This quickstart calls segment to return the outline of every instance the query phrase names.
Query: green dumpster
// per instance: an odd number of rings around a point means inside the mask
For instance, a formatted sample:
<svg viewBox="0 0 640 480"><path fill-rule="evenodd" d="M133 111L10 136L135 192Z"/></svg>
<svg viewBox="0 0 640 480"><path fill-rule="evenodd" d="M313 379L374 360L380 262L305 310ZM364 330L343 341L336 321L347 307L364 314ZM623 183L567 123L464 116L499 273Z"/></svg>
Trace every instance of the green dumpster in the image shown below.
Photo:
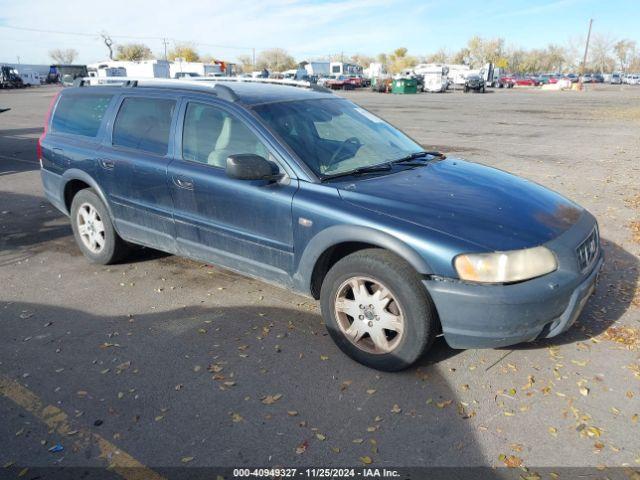
<svg viewBox="0 0 640 480"><path fill-rule="evenodd" d="M392 86L392 94L413 94L417 93L417 79L410 79L406 78L404 79L394 79Z"/></svg>

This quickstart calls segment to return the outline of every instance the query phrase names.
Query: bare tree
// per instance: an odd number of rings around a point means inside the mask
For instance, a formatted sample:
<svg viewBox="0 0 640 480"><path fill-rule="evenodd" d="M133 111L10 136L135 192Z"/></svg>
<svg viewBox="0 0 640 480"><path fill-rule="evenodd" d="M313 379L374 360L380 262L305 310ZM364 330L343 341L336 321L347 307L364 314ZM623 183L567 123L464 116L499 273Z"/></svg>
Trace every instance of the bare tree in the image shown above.
<svg viewBox="0 0 640 480"><path fill-rule="evenodd" d="M113 61L113 42L111 38L107 32L105 31L104 31L99 34L102 38L109 51L109 59Z"/></svg>
<svg viewBox="0 0 640 480"><path fill-rule="evenodd" d="M237 59L240 65L241 69L243 73L249 73L257 69L253 63L253 60L251 55L238 55Z"/></svg>
<svg viewBox="0 0 640 480"><path fill-rule="evenodd" d="M285 50L278 48L270 49L260 52L256 61L256 67L260 70L264 68L270 71L278 72L295 68L297 64L294 58Z"/></svg>
<svg viewBox="0 0 640 480"><path fill-rule="evenodd" d="M470 53L468 48L464 47L461 49L453 55L451 59L451 63L456 64L463 64L468 65L470 62Z"/></svg>
<svg viewBox="0 0 640 480"><path fill-rule="evenodd" d="M449 56L444 48L440 48L439 50L432 54L425 56L425 63L446 63L448 59Z"/></svg>
<svg viewBox="0 0 640 480"><path fill-rule="evenodd" d="M630 62L635 55L636 47L636 42L634 41L624 39L617 42L613 47L616 56L620 66L620 69L624 72L626 72Z"/></svg>
<svg viewBox="0 0 640 480"><path fill-rule="evenodd" d="M149 47L141 43L128 43L130 44L117 45L117 51L116 60L140 61L154 58L154 55Z"/></svg>
<svg viewBox="0 0 640 480"><path fill-rule="evenodd" d="M586 36L574 36L569 38L566 45L564 49L565 51L566 62L569 67L574 70L581 68L582 62L582 58L584 51Z"/></svg>
<svg viewBox="0 0 640 480"><path fill-rule="evenodd" d="M504 39L500 38L488 39L484 39L478 36L475 36L468 40L467 48L470 64L475 67L480 67L489 62L496 64L504 57Z"/></svg>
<svg viewBox="0 0 640 480"><path fill-rule="evenodd" d="M78 51L74 49L54 49L49 52L49 55L54 62L60 64L72 64L75 59L76 59L78 55Z"/></svg>
<svg viewBox="0 0 640 480"><path fill-rule="evenodd" d="M600 72L611 71L614 69L615 64L615 60L612 55L615 43L615 39L609 34L595 34L592 38L590 47L591 53L592 68Z"/></svg>
<svg viewBox="0 0 640 480"><path fill-rule="evenodd" d="M179 58L186 62L196 62L200 60L200 57L198 53L194 44L190 43L176 43L173 49L169 52L168 57L169 60L174 61Z"/></svg>

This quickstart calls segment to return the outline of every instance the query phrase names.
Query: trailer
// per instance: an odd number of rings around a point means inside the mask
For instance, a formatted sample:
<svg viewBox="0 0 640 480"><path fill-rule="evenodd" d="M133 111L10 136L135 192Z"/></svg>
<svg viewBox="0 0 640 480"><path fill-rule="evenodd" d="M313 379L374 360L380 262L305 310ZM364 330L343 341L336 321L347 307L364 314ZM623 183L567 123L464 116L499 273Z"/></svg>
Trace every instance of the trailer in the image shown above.
<svg viewBox="0 0 640 480"><path fill-rule="evenodd" d="M330 62L326 61L311 61L304 64L304 68L306 71L308 76L318 76L320 77L325 76L329 76L331 72L330 69Z"/></svg>
<svg viewBox="0 0 640 480"><path fill-rule="evenodd" d="M170 77L172 78L187 77L185 76L195 77L199 76L204 77L215 77L224 76L225 72L223 68L223 64L219 63L187 62L177 58L175 61L170 63Z"/></svg>
<svg viewBox="0 0 640 480"><path fill-rule="evenodd" d="M141 78L170 78L170 69L169 62L164 60L123 61L117 61L108 60L88 65L88 69L95 72L95 76L101 77L122 76ZM89 76L88 72L83 77Z"/></svg>
<svg viewBox="0 0 640 480"><path fill-rule="evenodd" d="M413 70L415 73L423 78L423 91L434 93L438 93L445 92L449 86L449 77L448 79L449 68L443 64L418 64Z"/></svg>
<svg viewBox="0 0 640 480"><path fill-rule="evenodd" d="M330 62L330 75L347 75L345 76L353 75L363 75L363 67L359 65L350 63L338 62Z"/></svg>
<svg viewBox="0 0 640 480"><path fill-rule="evenodd" d="M450 82L454 87L464 87L466 81L466 77L470 72L470 68L468 65L460 64L446 64L449 71L447 75Z"/></svg>
<svg viewBox="0 0 640 480"><path fill-rule="evenodd" d="M39 73L31 70L23 71L18 73L23 82L24 86L33 86L41 84L41 78Z"/></svg>

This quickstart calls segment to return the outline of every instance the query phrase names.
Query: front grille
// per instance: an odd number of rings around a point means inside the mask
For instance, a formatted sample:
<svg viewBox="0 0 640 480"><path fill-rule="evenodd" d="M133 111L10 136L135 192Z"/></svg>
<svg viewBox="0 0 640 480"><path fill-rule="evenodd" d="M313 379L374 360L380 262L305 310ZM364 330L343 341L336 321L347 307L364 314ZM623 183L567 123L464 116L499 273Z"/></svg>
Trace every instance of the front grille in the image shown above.
<svg viewBox="0 0 640 480"><path fill-rule="evenodd" d="M581 244L577 247L576 251L580 270L583 271L587 270L593 263L598 256L599 248L599 236L597 226L594 229Z"/></svg>

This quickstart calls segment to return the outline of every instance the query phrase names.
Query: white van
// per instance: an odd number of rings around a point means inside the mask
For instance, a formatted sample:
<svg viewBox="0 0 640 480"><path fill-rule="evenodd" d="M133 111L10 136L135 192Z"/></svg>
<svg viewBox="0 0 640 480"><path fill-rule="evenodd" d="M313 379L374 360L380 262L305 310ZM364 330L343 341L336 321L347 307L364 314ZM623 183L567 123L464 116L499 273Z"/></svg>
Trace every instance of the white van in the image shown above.
<svg viewBox="0 0 640 480"><path fill-rule="evenodd" d="M41 78L39 73L34 71L26 71L18 73L23 82L25 86L33 86L41 84Z"/></svg>

